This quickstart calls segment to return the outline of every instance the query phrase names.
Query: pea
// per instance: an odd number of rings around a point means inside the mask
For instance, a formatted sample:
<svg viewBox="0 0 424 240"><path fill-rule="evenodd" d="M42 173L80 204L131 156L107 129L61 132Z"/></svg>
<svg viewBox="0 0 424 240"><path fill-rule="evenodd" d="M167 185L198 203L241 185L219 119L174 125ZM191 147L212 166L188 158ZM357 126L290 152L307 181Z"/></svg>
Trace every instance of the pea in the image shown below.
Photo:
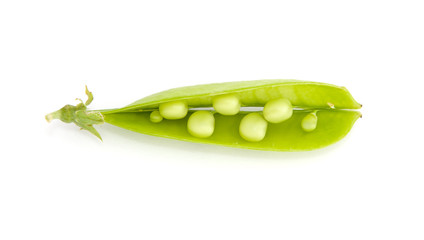
<svg viewBox="0 0 424 240"><path fill-rule="evenodd" d="M239 128L240 136L247 141L252 142L258 142L264 139L264 138L266 134L268 123L259 113L250 113L245 116L241 120Z"/></svg>
<svg viewBox="0 0 424 240"><path fill-rule="evenodd" d="M226 95L221 95L213 97L213 108L219 113L223 115L233 115L237 114L240 110L241 105L240 101L236 95L232 94L224 94Z"/></svg>
<svg viewBox="0 0 424 240"><path fill-rule="evenodd" d="M159 112L158 110L154 110L156 111L152 111L150 115L150 118L151 122L158 123L162 121L163 119L163 118Z"/></svg>
<svg viewBox="0 0 424 240"><path fill-rule="evenodd" d="M159 111L161 116L166 119L179 119L183 118L187 115L188 109L188 108L187 104L183 101L172 101L174 102L169 102L161 103L159 106Z"/></svg>
<svg viewBox="0 0 424 240"><path fill-rule="evenodd" d="M303 119L302 118L301 125L302 129L307 132L311 132L316 129L317 125L318 117L317 119L316 112L315 112L307 114Z"/></svg>
<svg viewBox="0 0 424 240"><path fill-rule="evenodd" d="M276 151L305 151L321 148L337 142L347 134L361 114L357 109L361 108L346 88L324 83L294 80L260 80L199 85L172 89L157 93L143 98L121 108L98 110L89 110L87 106L93 101L93 94L86 89L88 100L75 105L67 105L61 109L46 116L46 120L59 119L67 123L74 123L79 127L89 131L96 136L101 139L100 135L93 126L97 124L108 123L122 128L141 133L155 136L187 141L250 149ZM248 112L240 106L251 107Z"/></svg>
<svg viewBox="0 0 424 240"><path fill-rule="evenodd" d="M280 98L278 99L274 99L266 103L263 110L264 117L268 122L275 123L279 123L284 121L288 119L292 116L293 112L293 108L289 100L284 98Z"/></svg>
<svg viewBox="0 0 424 240"><path fill-rule="evenodd" d="M207 111L197 111L192 114L189 118L187 123L187 127L188 131L192 136L200 138L207 138L211 136L213 134L215 126L215 121L214 117L212 113Z"/></svg>

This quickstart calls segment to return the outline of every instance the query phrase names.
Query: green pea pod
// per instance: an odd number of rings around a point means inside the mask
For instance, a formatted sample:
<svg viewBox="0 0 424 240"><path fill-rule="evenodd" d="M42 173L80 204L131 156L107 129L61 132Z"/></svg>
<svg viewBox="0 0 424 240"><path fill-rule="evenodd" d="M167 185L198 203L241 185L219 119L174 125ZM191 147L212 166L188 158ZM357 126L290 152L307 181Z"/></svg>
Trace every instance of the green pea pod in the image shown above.
<svg viewBox="0 0 424 240"><path fill-rule="evenodd" d="M92 94L86 90L89 99L86 104L80 103L76 107L68 105L61 109L45 117L49 121L56 118L68 123L73 122L82 128L88 130L100 138L100 136L92 125L105 122L126 129L144 134L186 141L221 145L231 147L275 151L303 151L317 149L327 146L340 140L348 133L355 122L362 114L355 109L360 109L361 105L355 101L346 88L323 83L294 80L260 80L209 84L176 88L150 95L122 108L90 111L85 108L92 100ZM199 108L214 114L194 114ZM270 100L280 104L267 104L272 107L261 110ZM252 111L257 115L253 117L247 117ZM205 120L200 116L205 115ZM281 115L281 121L277 120ZM250 118L254 120L242 120ZM220 111L223 106L224 110Z"/></svg>

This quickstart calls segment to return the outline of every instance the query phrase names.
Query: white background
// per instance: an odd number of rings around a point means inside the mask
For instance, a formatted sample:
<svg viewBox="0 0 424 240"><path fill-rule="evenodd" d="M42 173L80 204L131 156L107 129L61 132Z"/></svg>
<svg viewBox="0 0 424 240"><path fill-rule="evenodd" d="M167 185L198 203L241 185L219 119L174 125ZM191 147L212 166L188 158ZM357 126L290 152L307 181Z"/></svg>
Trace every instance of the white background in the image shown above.
<svg viewBox="0 0 424 240"><path fill-rule="evenodd" d="M423 95L424 65L423 8L420 1L187 1L6 1L0 3L1 154L0 167L0 239L327 239L424 239L424 218ZM137 134L105 124L97 127L103 138L104 143L73 125L56 121L49 124L44 119L45 114L83 97L85 83L94 94L92 109L121 107L149 94L174 87L216 82L287 78L331 83L347 87L357 101L363 104L363 118L359 119L347 137L335 145L312 152L288 153L253 151L182 142Z"/></svg>

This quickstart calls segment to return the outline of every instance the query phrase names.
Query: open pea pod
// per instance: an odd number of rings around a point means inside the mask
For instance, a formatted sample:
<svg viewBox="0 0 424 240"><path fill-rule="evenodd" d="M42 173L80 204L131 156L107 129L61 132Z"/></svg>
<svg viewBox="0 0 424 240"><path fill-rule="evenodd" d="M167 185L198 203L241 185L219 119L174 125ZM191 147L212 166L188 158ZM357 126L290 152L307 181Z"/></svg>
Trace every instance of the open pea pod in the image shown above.
<svg viewBox="0 0 424 240"><path fill-rule="evenodd" d="M59 119L65 122L72 122L84 129L88 130L100 138L93 125L105 122L123 128L140 133L186 141L221 145L225 146L260 150L281 151L302 151L311 150L327 146L340 140L348 133L355 122L362 114L356 110L361 108L360 104L356 102L346 88L323 83L294 80L260 80L209 84L176 88L150 95L122 108L99 110L87 110L87 106L92 100L92 94L86 90L89 99L86 103L82 102L76 106L68 105L61 109L46 116L46 120Z"/></svg>

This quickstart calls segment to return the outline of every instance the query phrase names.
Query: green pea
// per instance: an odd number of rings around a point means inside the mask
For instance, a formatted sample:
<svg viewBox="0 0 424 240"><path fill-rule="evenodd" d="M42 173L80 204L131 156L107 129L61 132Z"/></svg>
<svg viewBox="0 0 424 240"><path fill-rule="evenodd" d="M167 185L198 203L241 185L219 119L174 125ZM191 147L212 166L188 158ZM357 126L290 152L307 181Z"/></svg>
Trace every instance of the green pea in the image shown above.
<svg viewBox="0 0 424 240"><path fill-rule="evenodd" d="M302 129L307 132L311 132L316 129L318 119L315 112L307 114L303 119L302 118L301 125Z"/></svg>
<svg viewBox="0 0 424 240"><path fill-rule="evenodd" d="M207 138L211 136L213 134L215 126L215 119L212 113L208 111L197 111L192 114L189 118L187 123L187 127L188 131L192 136L200 138Z"/></svg>
<svg viewBox="0 0 424 240"><path fill-rule="evenodd" d="M125 112L121 113L105 114L105 122L129 130L144 134L193 142L226 146L229 147L260 150L275 151L306 151L318 149L328 146L337 142L347 134L361 114L356 111L346 110L324 111L320 110L319 115L319 119L320 123L317 129L307 134L300 126L301 121L308 114L303 111L295 111L290 119L278 124L268 124L266 135L261 141L255 142L246 141L240 134L239 128L241 120L247 115L244 111L236 115L226 116L219 114L215 114L215 129L213 135L207 138L200 138L192 136L187 130L187 119L171 120L164 119L160 124L153 124L149 118L149 112Z"/></svg>
<svg viewBox="0 0 424 240"><path fill-rule="evenodd" d="M188 109L187 103L183 101L171 101L173 102L169 102L161 103L159 106L159 111L161 116L166 119L181 119L185 117L187 115Z"/></svg>
<svg viewBox="0 0 424 240"><path fill-rule="evenodd" d="M158 123L162 121L163 119L163 118L160 114L158 110L154 110L156 111L152 111L150 115L150 121L154 123Z"/></svg>
<svg viewBox="0 0 424 240"><path fill-rule="evenodd" d="M337 142L347 134L361 114L357 109L361 108L346 88L324 83L293 80L260 80L199 85L172 89L150 95L121 108L97 110L89 110L87 106L93 101L93 95L86 89L88 100L80 103L75 106L68 105L46 116L46 120L59 119L67 123L74 123L79 127L89 131L100 139L100 135L92 125L106 123L139 133L185 141L220 145L230 147L275 151L305 151L321 148ZM214 114L210 111L192 111L196 109L213 108L220 114ZM241 102L245 107L250 107L251 112L240 111ZM319 124L316 112L319 111ZM155 123L163 117L160 124Z"/></svg>
<svg viewBox="0 0 424 240"><path fill-rule="evenodd" d="M257 142L261 141L265 137L267 130L268 122L258 113L249 113L241 120L239 128L240 136L247 141L252 142Z"/></svg>
<svg viewBox="0 0 424 240"><path fill-rule="evenodd" d="M237 114L240 110L241 105L240 101L236 95L232 94L224 94L226 95L221 95L213 97L213 108L219 113L223 115L233 115Z"/></svg>
<svg viewBox="0 0 424 240"><path fill-rule="evenodd" d="M288 119L292 116L293 112L293 108L289 100L284 98L280 98L278 99L274 99L266 103L263 110L264 117L268 122L275 123L279 123L284 121Z"/></svg>

